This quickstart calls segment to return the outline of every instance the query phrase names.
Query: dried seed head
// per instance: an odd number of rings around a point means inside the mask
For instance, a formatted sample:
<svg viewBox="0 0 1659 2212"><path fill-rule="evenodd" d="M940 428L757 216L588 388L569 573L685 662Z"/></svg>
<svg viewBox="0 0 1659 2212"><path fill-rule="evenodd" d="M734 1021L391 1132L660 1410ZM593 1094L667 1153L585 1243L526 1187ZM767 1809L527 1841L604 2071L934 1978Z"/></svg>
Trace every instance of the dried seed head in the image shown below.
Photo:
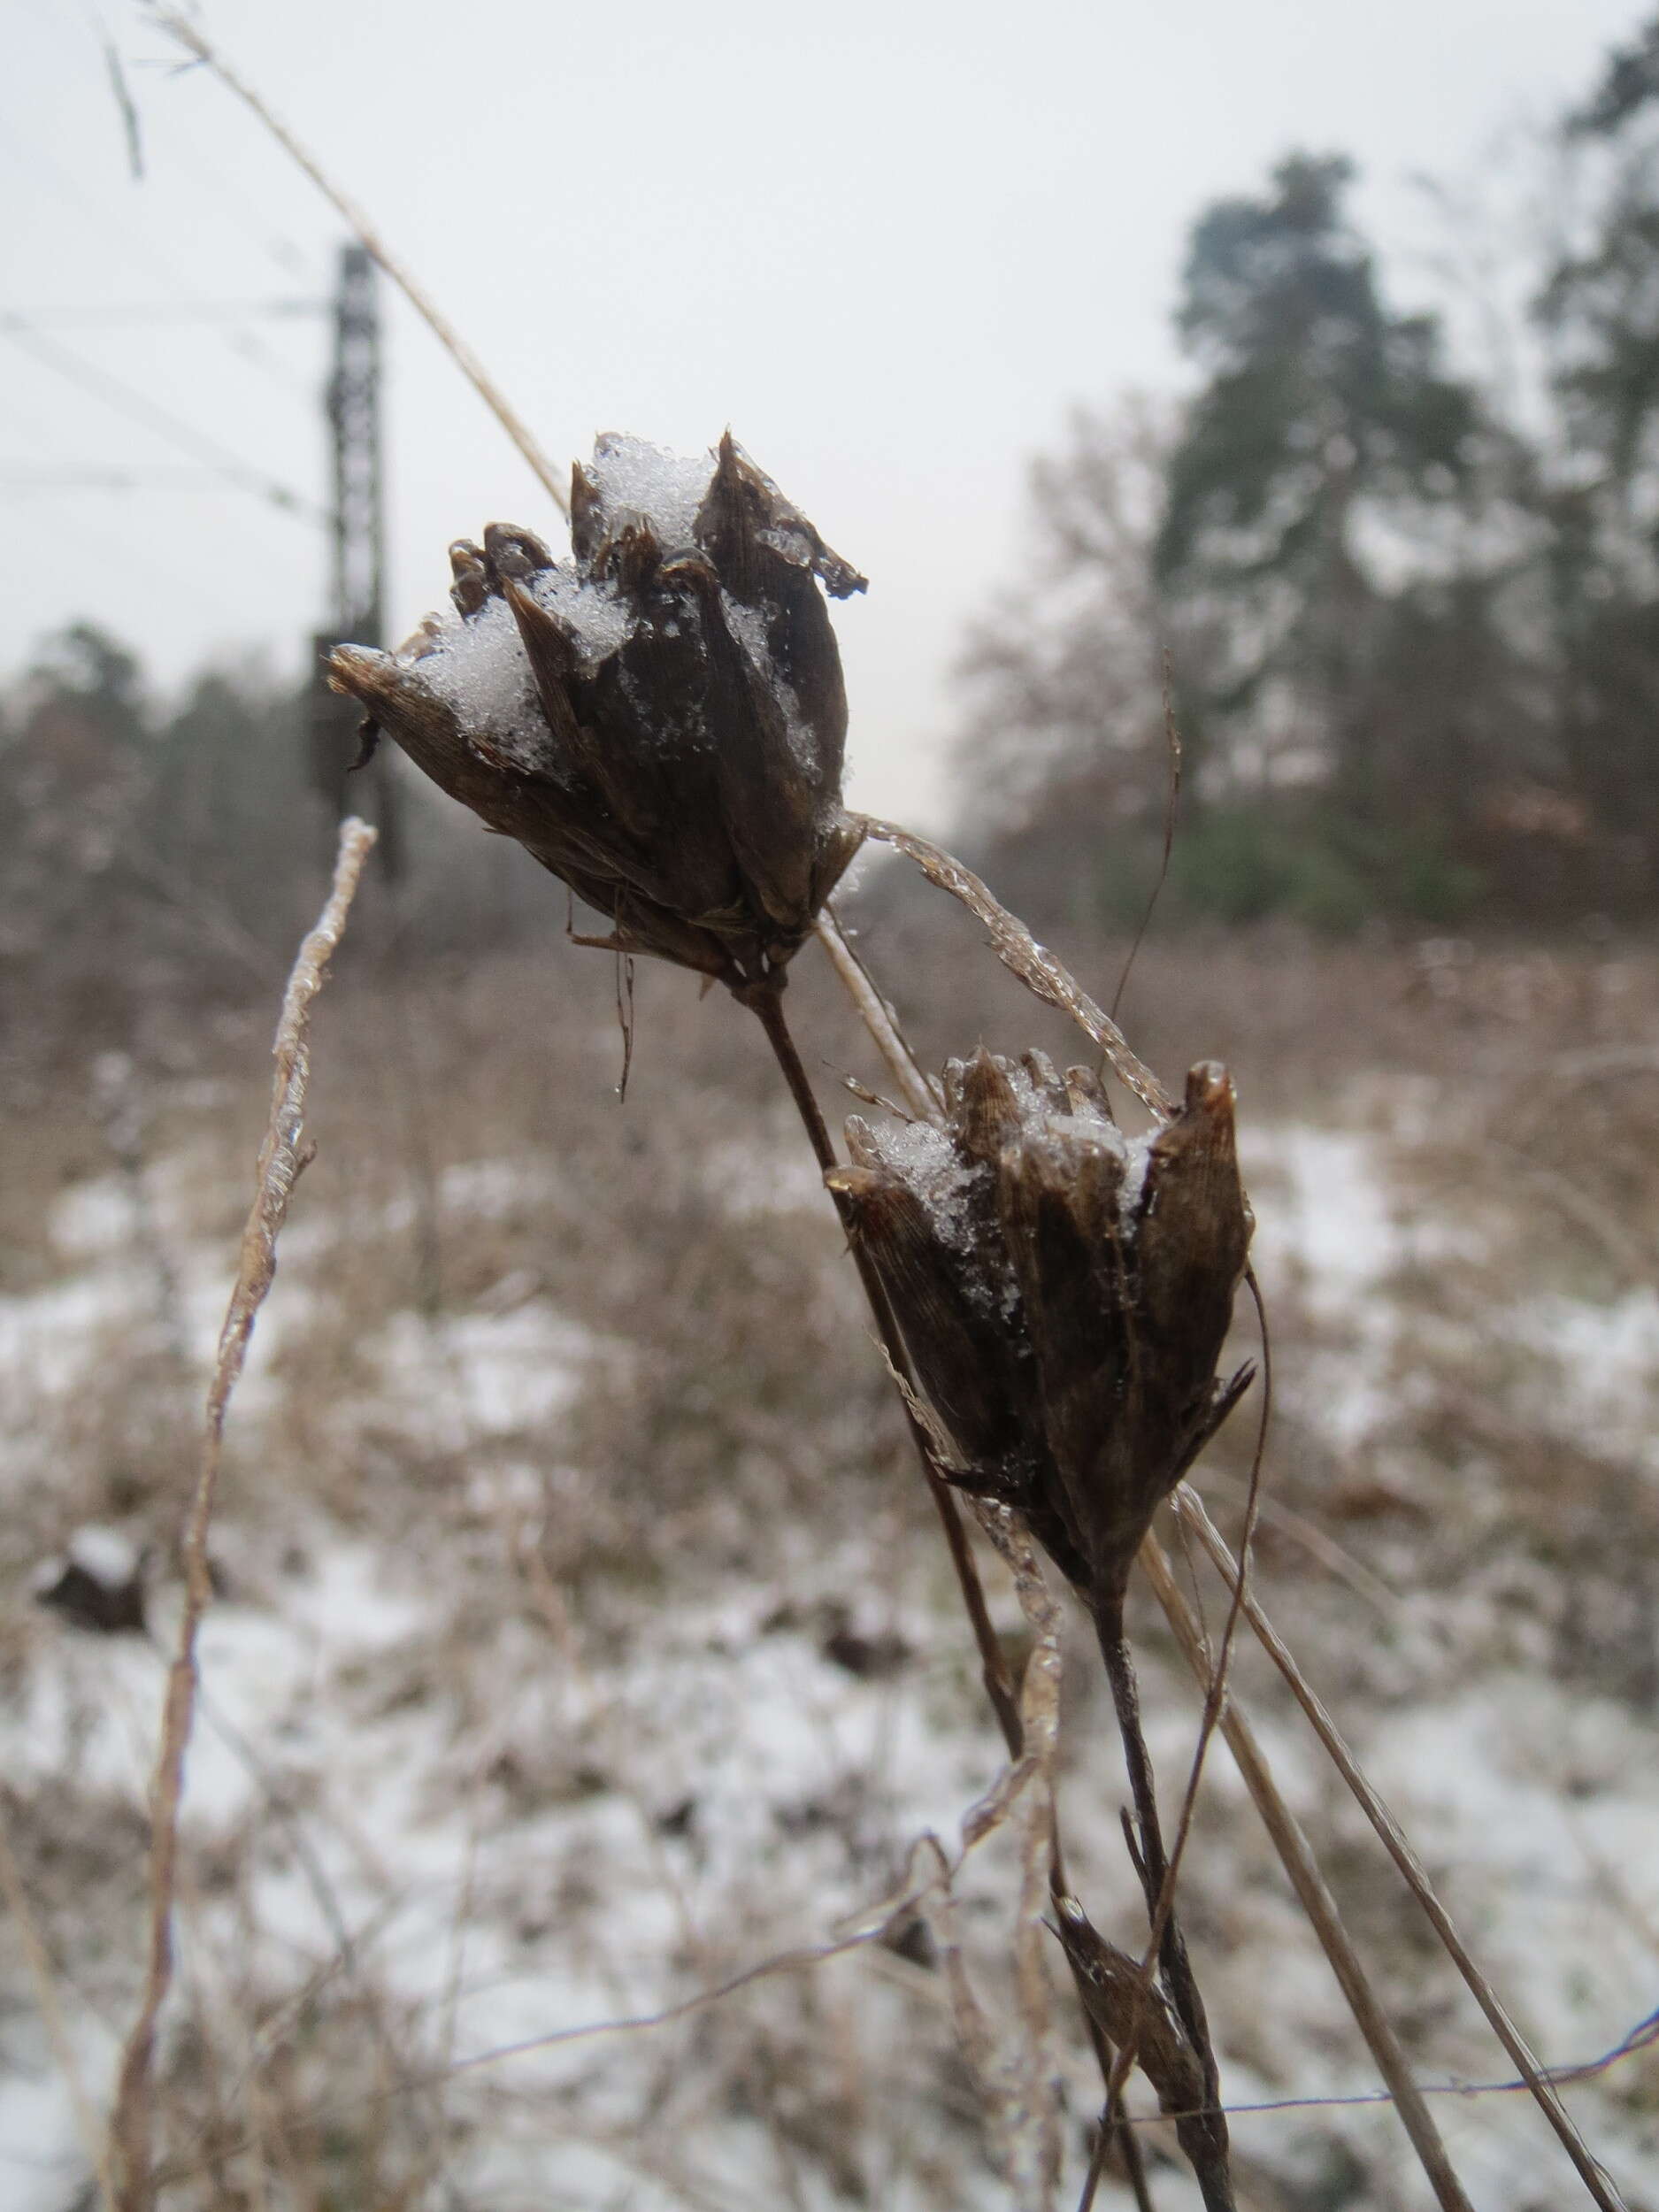
<svg viewBox="0 0 1659 2212"><path fill-rule="evenodd" d="M832 1177L853 1233L862 1240L889 1294L919 1388L958 1460L957 1479L1019 1506L1061 1568L1095 1601L1116 1600L1151 1517L1238 1393L1218 1391L1216 1374L1252 1226L1236 1164L1232 1083L1214 1063L1192 1070L1183 1109L1164 1128L1132 1141L1117 1128L1098 1083L1083 1070L1061 1078L1040 1054L1012 1064L983 1052L944 1070L945 1122L881 1133L849 1124L854 1167Z"/></svg>
<svg viewBox="0 0 1659 2212"><path fill-rule="evenodd" d="M531 532L492 524L480 547L462 540L451 548L453 615L430 618L398 655L342 646L331 658L331 675L441 787L525 848L611 921L618 949L655 954L740 986L789 959L855 851L863 833L840 804L847 709L836 642L820 587L841 597L864 586L727 434L713 457L682 461L629 438L601 437L590 465L572 472L572 560L558 563Z"/></svg>

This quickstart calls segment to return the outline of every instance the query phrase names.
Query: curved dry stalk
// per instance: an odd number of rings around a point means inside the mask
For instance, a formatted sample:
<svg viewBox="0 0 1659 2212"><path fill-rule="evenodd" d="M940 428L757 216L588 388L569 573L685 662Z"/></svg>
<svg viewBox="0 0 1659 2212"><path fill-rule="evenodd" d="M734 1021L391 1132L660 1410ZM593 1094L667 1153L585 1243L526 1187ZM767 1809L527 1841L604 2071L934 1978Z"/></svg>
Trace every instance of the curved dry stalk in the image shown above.
<svg viewBox="0 0 1659 2212"><path fill-rule="evenodd" d="M1231 1697L1221 1711L1219 1727L1304 1911L1334 1972L1354 2019L1372 2054L1442 2212L1472 2212L1406 2056L1348 1938L1303 1831L1273 1781L1269 1765L1241 1709ZM1141 1548L1141 1563L1200 1686L1209 1696L1214 1688L1214 1673L1202 1632L1155 1537L1148 1535Z"/></svg>
<svg viewBox="0 0 1659 2212"><path fill-rule="evenodd" d="M987 2098L1003 2171L1022 2212L1051 2206L1061 2161L1060 2111L1051 2052L1050 2006L1044 1950L1043 1907L1051 1896L1055 1855L1055 1769L1058 1748L1061 1677L1060 1609L1047 1587L1032 1540L1012 1509L975 1500L975 1516L1009 1571L1033 1640L1018 1695L1019 1747L998 1783L964 1818L963 1839L968 1848L1012 1816L1018 1826L1020 1878L1014 1936L1014 1976L1019 2037L1011 2054L1003 2056L969 1988L959 1957L946 1955L959 2030Z"/></svg>
<svg viewBox="0 0 1659 2212"><path fill-rule="evenodd" d="M160 1746L150 1791L150 1921L146 1978L136 2016L123 2047L109 2139L120 2212L149 2212L156 2199L152 2160L152 2073L158 2019L173 1979L174 1901L185 1761L196 1709L196 1637L213 1591L207 1547L219 1481L226 1418L257 1317L274 1278L277 1244L296 1180L311 1155L303 1148L303 1112L310 1071L309 1020L377 833L355 817L342 823L331 892L318 922L303 941L288 979L273 1047L276 1067L270 1115L257 1164L256 1195L242 1233L237 1276L221 1331L215 1369L208 1394L203 1451L180 1546L185 1580L184 1603L164 1701Z"/></svg>
<svg viewBox="0 0 1659 2212"><path fill-rule="evenodd" d="M934 1123L940 1117L940 1104L900 1033L895 1017L841 928L833 909L826 903L812 926L838 976L898 1084L909 1110L921 1119Z"/></svg>
<svg viewBox="0 0 1659 2212"><path fill-rule="evenodd" d="M864 818L866 834L907 855L931 881L969 908L987 926L996 956L1043 1002L1069 1015L1091 1038L1124 1084L1161 1122L1171 1118L1174 1104L1156 1077L1131 1049L1120 1028L1082 988L1068 971L962 862L925 838L879 818Z"/></svg>
<svg viewBox="0 0 1659 2212"><path fill-rule="evenodd" d="M1224 1712L1251 1548L1262 1507L1264 1460L1273 1405L1273 1358L1265 1302L1253 1268L1247 1263L1244 1274L1257 1315L1262 1348L1261 1411L1247 1487L1240 1553L1244 1566L1225 1620L1217 1658L1209 1675L1201 1723L1178 1819L1174 1847L1164 1862L1149 1761L1140 1731L1138 1691L1123 1633L1121 1600L1115 1620L1095 1622L1134 1783L1134 1760L1130 1749L1132 1730L1145 1767L1144 1792L1152 1809L1151 1833L1161 1865L1155 1872L1139 1793L1136 1800L1144 1863L1139 1868L1148 1901L1150 1932L1139 1972L1146 1983L1154 1956L1165 1953L1164 1976L1209 2081L1211 2101L1218 2101L1218 2073L1201 1998L1175 1916L1176 1887L1192 1827L1209 1748ZM1118 2059L1109 2086L1108 2108L1120 2094L1135 2047L1131 2035ZM1224 2179L1226 2167L1226 2141L1224 2121L1219 2157ZM1122 1655L1115 1658L1107 1632L1114 1627ZM1194 1447L1193 1456L1203 1448L1207 1434Z"/></svg>
<svg viewBox="0 0 1659 2212"><path fill-rule="evenodd" d="M461 370L506 433L563 517L569 518L569 495L530 432L479 359L406 266L392 254L368 219L243 77L227 62L192 19L177 10L159 6L152 11L152 19L235 95L324 194L385 273L396 284Z"/></svg>
<svg viewBox="0 0 1659 2212"><path fill-rule="evenodd" d="M0 1802L0 1895L16 1927L52 2055L66 2085L77 2129L93 2170L101 2212L116 2212L114 2178L106 2138L78 2066L59 2001L51 1958L30 1901L10 1842L4 1807Z"/></svg>
<svg viewBox="0 0 1659 2212"><path fill-rule="evenodd" d="M979 1655L982 1681L1012 1763L1018 1766L1026 1755L1024 1721L990 1616L956 1494L947 1479L922 1402L914 1388L897 1324L884 1287L859 1240L849 1239L849 1247L941 1525ZM833 1145L784 1014L778 989L754 993L744 1001L760 1019L820 1167L826 1173L837 1165ZM906 1091L926 1092L926 1079L873 984L850 953L845 965L834 957L832 941L818 931L841 979ZM1139 2208L1151 2212L1142 2152L1122 2115L1112 2113L1101 2139L1117 2147ZM1076 1957L1068 1949L1067 1956L1110 2103L1118 2057L1088 2006ZM1069 1893L1056 1816L1049 1808L1048 1877L1049 1896L1057 1909ZM1032 1594L1015 1576L1023 1607ZM987 1528L1005 1560L1009 1556L995 1532ZM879 1009L882 1030L873 1025Z"/></svg>
<svg viewBox="0 0 1659 2212"><path fill-rule="evenodd" d="M1144 1955L1130 1970L1133 1986L1125 2001L1115 2062L1108 2083L1107 2121L1115 2118L1130 2068L1140 2055L1140 2040L1156 2028L1159 2001L1150 1978L1155 1957L1187 2059L1202 2089L1198 2109L1177 2122L1178 2135L1194 2167L1207 2212L1233 2212L1228 2129L1221 2107L1218 2068L1205 2009L1174 1903L1179 1861L1189 1829L1203 1751L1207 1746L1214 1696L1206 1707L1206 1727L1187 1789L1174 1855L1165 1852L1152 1765L1141 1720L1139 1689L1118 1601L1095 1613L1096 1635L1119 1729L1134 1815L1132 1855L1145 1897L1150 1930Z"/></svg>
<svg viewBox="0 0 1659 2212"><path fill-rule="evenodd" d="M984 1591L953 1491L941 1474L918 1412L902 1340L885 1289L857 1239L849 1239L849 1247L891 1371L899 1381L907 1425L937 1511L979 1653L984 1684L1011 1756L1018 1757L1021 1731L1017 1703L985 1600ZM773 987L756 990L746 1001L760 1022L794 1101L820 1170L827 1174L838 1166L833 1145L781 1007L781 976Z"/></svg>
<svg viewBox="0 0 1659 2212"><path fill-rule="evenodd" d="M1525 2085L1561 2141L1593 2200L1604 2212L1626 2212L1623 2199L1590 2151L1522 2033L1467 1948L1395 1816L1365 1776L1325 1705L1305 1678L1297 1663L1247 1585L1241 1601L1245 1617L1303 1710L1321 1744L1395 1864ZM1197 1538L1236 1598L1240 1589L1237 1563L1195 1493L1182 1484L1172 1501L1179 1520Z"/></svg>

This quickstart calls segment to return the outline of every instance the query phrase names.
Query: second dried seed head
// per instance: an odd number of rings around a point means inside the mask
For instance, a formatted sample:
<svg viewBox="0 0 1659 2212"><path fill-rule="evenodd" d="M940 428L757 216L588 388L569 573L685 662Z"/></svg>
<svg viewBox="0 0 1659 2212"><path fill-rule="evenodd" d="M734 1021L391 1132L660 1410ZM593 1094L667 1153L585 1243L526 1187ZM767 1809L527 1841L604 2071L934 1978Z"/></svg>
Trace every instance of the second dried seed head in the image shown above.
<svg viewBox="0 0 1659 2212"><path fill-rule="evenodd" d="M1153 1515L1243 1387L1248 1371L1222 1386L1216 1373L1248 1253L1251 1218L1237 1171L1232 1082L1214 1062L1191 1070L1181 1110L1147 1138L1127 1140L1113 1122L1099 1084L1086 1069L1059 1078L1040 1054L1012 1064L985 1052L946 1067L944 1119L878 1133L856 1118L847 1129L853 1164L830 1178L891 1299L919 1392L951 1457L955 1479L1020 1507L1055 1561L1094 1603L1116 1602Z"/></svg>

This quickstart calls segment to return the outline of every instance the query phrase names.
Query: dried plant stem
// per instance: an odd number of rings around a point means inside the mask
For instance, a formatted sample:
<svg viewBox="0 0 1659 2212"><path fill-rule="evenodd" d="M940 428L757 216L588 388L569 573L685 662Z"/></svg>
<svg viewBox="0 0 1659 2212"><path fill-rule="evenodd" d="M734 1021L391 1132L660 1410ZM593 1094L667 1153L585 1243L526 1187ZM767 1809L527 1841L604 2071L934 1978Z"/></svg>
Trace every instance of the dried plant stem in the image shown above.
<svg viewBox="0 0 1659 2212"><path fill-rule="evenodd" d="M1151 1936L1141 1974L1149 1974L1153 1957L1162 1955L1166 1981L1204 2078L1206 2106L1219 2103L1219 2078L1204 2011L1174 1909L1174 1869L1164 1849L1151 1765L1140 1721L1138 1690L1122 1624L1121 1599L1110 1617L1098 1617L1096 1625L1124 1747L1140 1838L1135 1863L1146 1892ZM1096 1041L1135 1094L1163 1118L1171 1110L1166 1093L1129 1048L1119 1030L981 882L952 856L890 824L873 824L871 831L914 857L932 880L950 890L991 926L998 954L1038 996L1071 1014ZM1148 2193L1138 2150L1121 2108L1122 2087L1136 2057L1136 2019L1116 2046L1103 2031L1084 1985L1079 1957L1068 1945L1067 1955L1107 2092L1100 2137L1084 2193L1086 2206L1094 2197L1108 2143L1119 2144L1139 2206ZM907 1097L926 1102L928 1119L937 1119L937 1102L879 991L836 926L815 926L839 978ZM1225 2119L1204 2113L1189 2121L1182 2136L1210 2206L1225 2208L1233 2203ZM1205 1745L1217 1715L1209 1708L1182 1816L1180 1842L1184 1842ZM1050 1891L1057 1909L1070 1895L1056 1833L1050 1863ZM926 1435L918 1439L930 1472L937 1472ZM1259 1449L1251 1485L1252 1514L1257 1494Z"/></svg>
<svg viewBox="0 0 1659 2212"><path fill-rule="evenodd" d="M1208 2212L1230 2212L1234 2202L1229 2170L1227 2125L1220 2112L1219 2073L1202 2002L1174 1904L1171 1863L1164 1842L1152 1764L1141 1719L1138 1684L1124 1626L1121 1598L1102 1604L1094 1620L1121 1738L1134 1815L1136 1869L1143 1888L1152 1937L1168 1994L1202 2075L1206 2111L1178 2124L1183 2145L1192 2161ZM1123 2043L1109 2088L1110 2103L1121 2093L1122 2078L1133 2055L1133 2032Z"/></svg>
<svg viewBox="0 0 1659 2212"><path fill-rule="evenodd" d="M1173 1111L1172 1101L1156 1075L1133 1053L1121 1030L1063 965L961 861L932 842L896 825L875 818L866 819L866 834L895 848L916 864L929 880L968 907L989 931L992 947L1004 964L1041 1000L1071 1017L1092 1040L1123 1083L1160 1122L1169 1120Z"/></svg>
<svg viewBox="0 0 1659 2212"><path fill-rule="evenodd" d="M892 1072L909 1109L921 1119L932 1122L938 1120L941 1108L901 1035L892 1012L839 924L831 908L826 905L812 926L839 978Z"/></svg>
<svg viewBox="0 0 1659 2212"><path fill-rule="evenodd" d="M409 270L390 251L368 219L244 78L227 61L192 19L176 10L159 6L152 19L234 94L324 194L385 273L396 284L461 370L503 427L563 517L569 515L568 494L527 427L500 391L480 360Z"/></svg>
<svg viewBox="0 0 1659 2212"><path fill-rule="evenodd" d="M1116 2045L1103 2028L1087 1995L1079 1956L1067 1946L1066 1956L1106 2095L1099 2137L1086 2189L1086 2199L1091 2199L1102 2176L1108 2148L1117 2150L1139 2212L1152 2212L1150 2191L1140 2142L1120 2105L1123 2084L1135 2055L1133 2044ZM935 1120L939 1105L887 1003L827 908L814 926L838 977L904 1094L921 1117ZM894 1368L933 1495L949 1508L959 1527L955 1499L941 1474L931 1439L914 1416L912 1397L900 1369ZM1061 1920L1061 1903L1071 1895L1056 1818L1051 1836L1048 1872L1050 1898ZM992 1694L1011 1759L1020 1757L1022 1747L1010 1722L1017 1723L1018 1714ZM872 1304L886 1296L872 1270L860 1266ZM817 1148L821 1164L833 1154L826 1131ZM803 1108L822 1121L809 1089ZM977 1611L971 1600L967 1605L972 1619Z"/></svg>
<svg viewBox="0 0 1659 2212"><path fill-rule="evenodd" d="M1247 1585L1240 1599L1245 1617L1302 1707L1321 1744L1402 1874L1511 2061L1566 2150L1591 2199L1604 2212L1627 2212L1624 2201L1590 2151L1521 2032L1467 1948L1394 1816L1365 1776L1329 1713ZM1240 1588L1237 1563L1195 1493L1183 1484L1174 1495L1174 1508L1179 1522L1197 1538L1236 1598Z"/></svg>
<svg viewBox="0 0 1659 2212"><path fill-rule="evenodd" d="M331 893L317 924L303 942L288 982L273 1047L276 1064L271 1111L257 1164L255 1199L244 1227L236 1279L220 1335L214 1374L209 1388L203 1450L180 1546L185 1580L184 1601L165 1696L160 1745L150 1793L150 1921L147 1972L138 2011L123 2048L109 2137L120 2212L149 2212L156 2199L152 2154L152 2077L157 2022L173 1979L174 1904L185 1761L196 1708L198 1630L212 1594L207 1544L219 1483L226 1417L258 1311L274 1278L277 1243L295 1181L310 1156L303 1150L303 1111L310 1070L308 1022L376 836L373 828L353 818L342 824Z"/></svg>
<svg viewBox="0 0 1659 2212"><path fill-rule="evenodd" d="M112 2170L102 2124L85 2088L59 2001L50 1955L30 1902L7 1832L4 1802L0 1800L0 1895L16 1927L53 2056L66 2085L78 2130L95 2173L98 2203L104 2212L114 2212L116 2201Z"/></svg>
<svg viewBox="0 0 1659 2212"><path fill-rule="evenodd" d="M1328 1958L1348 2007L1385 2080L1442 2212L1472 2212L1402 2047L1344 1928L1303 1831L1273 1781L1268 1763L1242 1711L1231 1697L1222 1709L1219 1724L1242 1778L1310 1924ZM1148 1536L1138 1557L1200 1686L1208 1696L1213 1681L1210 1656L1202 1631L1155 1537Z"/></svg>
<svg viewBox="0 0 1659 2212"><path fill-rule="evenodd" d="M980 1656L984 1684L1011 1756L1019 1756L1021 1727L1016 1698L986 1604L983 1587L955 1496L938 1471L910 1396L902 1391L907 1422L941 1525ZM780 979L744 996L762 1025L801 1118L820 1169L827 1174L839 1165L830 1134L782 1010ZM881 1345L895 1374L908 1382L909 1370L902 1338L885 1289L857 1240L849 1238L849 1248L874 1318Z"/></svg>
<svg viewBox="0 0 1659 2212"><path fill-rule="evenodd" d="M890 1368L898 1382L908 1428L938 1516L980 1659L981 1678L1012 1762L1025 1755L1025 1734L1019 1707L988 1610L981 1581L955 1494L940 1471L930 1440L917 1414L902 1341L886 1290L856 1240L849 1243ZM779 987L746 993L744 999L761 1022L821 1170L827 1173L838 1165L832 1140L783 1011ZM1126 2122L1114 2110L1106 2131L1122 2160L1140 2212L1152 2212L1141 2148ZM1049 1896L1056 1901L1069 1893L1056 1823L1051 1824L1048 1872ZM924 1080L890 1018L887 1021L895 1075L908 1071L907 1090ZM1116 2055L1085 2004L1084 2012L1103 2082L1110 2085ZM866 977L863 990L855 990L849 972L836 961L837 970L865 1018L881 1002Z"/></svg>

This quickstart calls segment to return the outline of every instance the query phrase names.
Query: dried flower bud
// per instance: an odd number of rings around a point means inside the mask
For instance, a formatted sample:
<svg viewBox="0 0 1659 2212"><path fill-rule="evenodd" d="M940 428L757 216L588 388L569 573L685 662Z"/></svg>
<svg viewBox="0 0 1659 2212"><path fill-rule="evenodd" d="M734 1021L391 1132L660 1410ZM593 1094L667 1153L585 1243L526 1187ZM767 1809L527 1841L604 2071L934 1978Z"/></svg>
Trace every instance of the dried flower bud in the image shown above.
<svg viewBox="0 0 1659 2212"><path fill-rule="evenodd" d="M655 954L741 987L790 958L857 847L863 832L840 805L847 707L836 643L819 584L841 597L864 586L727 434L714 457L683 461L628 438L599 438L591 466L572 472L572 559L558 563L530 532L491 525L481 548L463 541L451 549L453 616L432 618L398 655L342 645L330 660L332 681L366 706L370 735L383 728L442 788L518 842L611 922L618 949Z"/></svg>
<svg viewBox="0 0 1659 2212"><path fill-rule="evenodd" d="M958 1463L958 1478L1020 1507L1061 1569L1095 1601L1117 1599L1154 1513L1241 1390L1248 1373L1218 1388L1215 1374L1248 1251L1251 1221L1237 1169L1231 1081L1215 1063L1191 1071L1182 1112L1147 1138L1127 1140L1114 1124L1098 1083L1084 1070L1060 1077L1040 1054L1013 1064L982 1051L944 1071L945 1122L876 1134L859 1122L848 1125L854 1165L830 1179L887 1289L921 1394Z"/></svg>

